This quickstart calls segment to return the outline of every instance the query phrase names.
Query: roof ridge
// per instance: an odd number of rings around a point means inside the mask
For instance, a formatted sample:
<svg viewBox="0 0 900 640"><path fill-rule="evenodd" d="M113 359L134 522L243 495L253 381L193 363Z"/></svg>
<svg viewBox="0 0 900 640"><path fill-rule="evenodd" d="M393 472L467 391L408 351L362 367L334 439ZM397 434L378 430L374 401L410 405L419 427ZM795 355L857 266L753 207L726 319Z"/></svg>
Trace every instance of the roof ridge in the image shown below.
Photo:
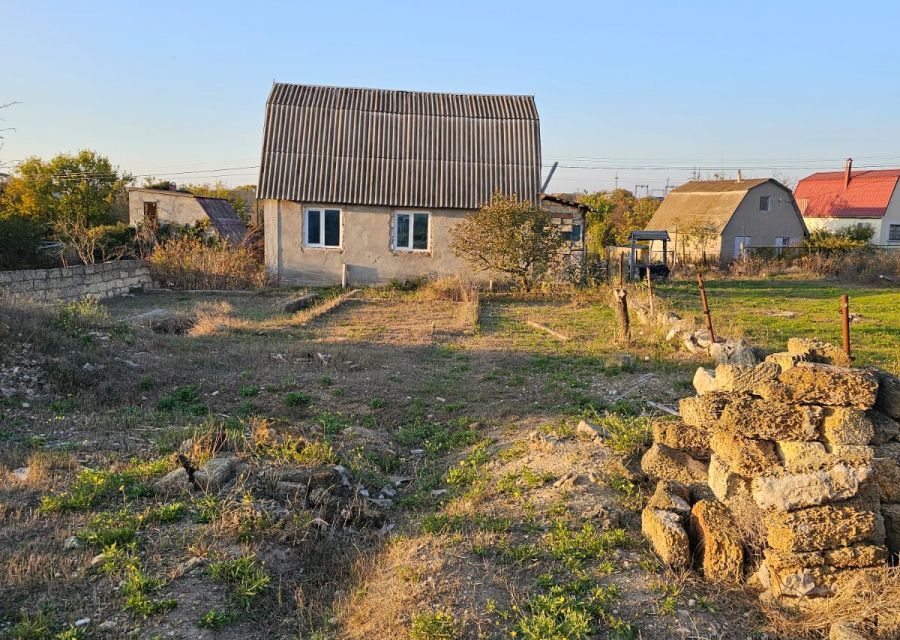
<svg viewBox="0 0 900 640"><path fill-rule="evenodd" d="M402 89L393 89L373 87L353 87L332 85L280 82L275 81L272 86L301 87L319 89L328 89L358 91L399 93L425 95L471 97L483 97L528 98L535 99L535 94L480 93L453 92Z"/></svg>

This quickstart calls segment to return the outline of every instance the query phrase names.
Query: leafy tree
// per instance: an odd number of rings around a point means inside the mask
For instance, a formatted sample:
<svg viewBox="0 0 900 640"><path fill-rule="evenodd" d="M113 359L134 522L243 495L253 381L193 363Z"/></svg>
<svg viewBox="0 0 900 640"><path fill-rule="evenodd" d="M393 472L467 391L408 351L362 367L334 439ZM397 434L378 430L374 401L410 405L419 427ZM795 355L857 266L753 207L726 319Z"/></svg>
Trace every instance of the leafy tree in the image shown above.
<svg viewBox="0 0 900 640"><path fill-rule="evenodd" d="M562 237L548 212L530 201L495 193L490 203L468 216L451 230L450 247L454 254L464 258L480 271L494 271L507 274L515 278L525 291L530 291L534 285L546 272L551 262L555 260L563 243Z"/></svg>
<svg viewBox="0 0 900 640"><path fill-rule="evenodd" d="M719 231L716 225L709 221L704 219L696 219L686 223L677 218L672 221L676 232L681 238L682 247L685 252L690 248L692 255L704 255L711 242L715 240L719 235Z"/></svg>
<svg viewBox="0 0 900 640"><path fill-rule="evenodd" d="M58 224L71 225L79 224L88 227L112 222L114 206L121 199L125 186L132 181L129 175L120 172L104 157L91 150L83 150L74 155L60 154L48 161L35 157L28 158L18 168L15 174L9 178L0 198L0 212L6 215L18 215L40 223L50 232Z"/></svg>
<svg viewBox="0 0 900 640"><path fill-rule="evenodd" d="M579 198L580 202L589 206L592 211L588 214L587 237L588 250L592 253L601 253L605 246L627 244L631 231L644 229L659 205L659 201L651 197L637 199L631 191L624 189L617 189L609 192L603 191L585 195Z"/></svg>

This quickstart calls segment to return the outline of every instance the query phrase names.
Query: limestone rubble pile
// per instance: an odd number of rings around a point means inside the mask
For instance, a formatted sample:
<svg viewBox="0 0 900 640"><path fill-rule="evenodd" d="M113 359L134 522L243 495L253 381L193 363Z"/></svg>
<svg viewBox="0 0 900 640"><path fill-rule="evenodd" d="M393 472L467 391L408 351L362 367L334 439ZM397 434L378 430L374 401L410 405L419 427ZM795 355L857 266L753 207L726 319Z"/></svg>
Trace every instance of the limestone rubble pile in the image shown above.
<svg viewBox="0 0 900 640"><path fill-rule="evenodd" d="M698 395L680 401L680 421L662 421L653 426L654 444L642 460L642 471L660 483L643 516L643 530L661 559L680 569L693 564L711 581L739 581L754 574L765 590L764 598L783 600L827 597L885 567L890 555L900 551L900 379L886 373L853 368L842 350L816 340L793 338L784 353L773 354L757 365L720 364L715 370L700 369L694 379Z"/></svg>

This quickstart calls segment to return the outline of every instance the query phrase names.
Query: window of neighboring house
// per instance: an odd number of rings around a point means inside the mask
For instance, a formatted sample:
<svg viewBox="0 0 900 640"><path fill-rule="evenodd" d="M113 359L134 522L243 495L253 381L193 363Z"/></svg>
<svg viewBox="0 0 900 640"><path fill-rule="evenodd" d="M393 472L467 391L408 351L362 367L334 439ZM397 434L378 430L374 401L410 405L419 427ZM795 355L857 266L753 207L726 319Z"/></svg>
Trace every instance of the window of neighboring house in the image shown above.
<svg viewBox="0 0 900 640"><path fill-rule="evenodd" d="M341 212L337 209L306 209L304 217L304 247L340 248L340 233Z"/></svg>
<svg viewBox="0 0 900 640"><path fill-rule="evenodd" d="M395 213L394 224L394 249L404 251L427 251L429 247L429 235L430 213L420 212L422 213Z"/></svg>
<svg viewBox="0 0 900 640"><path fill-rule="evenodd" d="M143 205L144 223L151 227L155 227L158 222L158 211L156 202L144 202Z"/></svg>
<svg viewBox="0 0 900 640"><path fill-rule="evenodd" d="M900 242L900 224L890 224L889 227L888 242L894 243L895 242Z"/></svg>
<svg viewBox="0 0 900 640"><path fill-rule="evenodd" d="M776 255L781 255L783 249L790 246L790 237L775 237L775 243Z"/></svg>
<svg viewBox="0 0 900 640"><path fill-rule="evenodd" d="M770 196L760 196L759 201L759 211L762 213L769 213Z"/></svg>

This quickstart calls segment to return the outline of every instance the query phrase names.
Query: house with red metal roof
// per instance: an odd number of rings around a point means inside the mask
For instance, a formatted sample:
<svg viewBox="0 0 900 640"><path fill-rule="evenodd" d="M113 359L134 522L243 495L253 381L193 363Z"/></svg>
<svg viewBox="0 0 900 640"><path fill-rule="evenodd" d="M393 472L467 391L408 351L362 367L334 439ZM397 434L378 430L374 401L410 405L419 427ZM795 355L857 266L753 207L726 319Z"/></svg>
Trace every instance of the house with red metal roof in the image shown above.
<svg viewBox="0 0 900 640"><path fill-rule="evenodd" d="M900 179L900 169L852 171L852 159L848 158L843 172L828 172L816 173L799 181L793 194L808 229L812 231L821 229L836 231L857 224L866 224L873 228L872 244L900 247L900 189L897 184Z"/></svg>

